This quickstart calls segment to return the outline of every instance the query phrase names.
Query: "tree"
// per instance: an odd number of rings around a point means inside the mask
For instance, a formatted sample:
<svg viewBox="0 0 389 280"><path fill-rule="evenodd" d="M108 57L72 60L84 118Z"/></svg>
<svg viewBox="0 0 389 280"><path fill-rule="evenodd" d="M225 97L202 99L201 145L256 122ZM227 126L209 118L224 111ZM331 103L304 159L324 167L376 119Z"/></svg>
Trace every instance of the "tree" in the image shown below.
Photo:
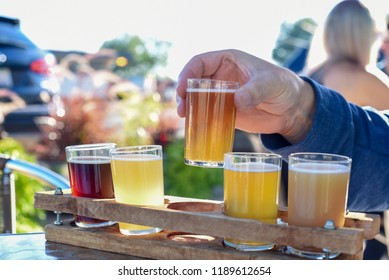
<svg viewBox="0 0 389 280"><path fill-rule="evenodd" d="M126 34L121 37L113 40L104 42L101 49L114 49L117 53L117 62L113 70L117 74L124 77L133 76L145 76L148 72L152 70L157 66L166 66L167 54L172 43L152 39L145 41L138 36L131 36Z"/></svg>

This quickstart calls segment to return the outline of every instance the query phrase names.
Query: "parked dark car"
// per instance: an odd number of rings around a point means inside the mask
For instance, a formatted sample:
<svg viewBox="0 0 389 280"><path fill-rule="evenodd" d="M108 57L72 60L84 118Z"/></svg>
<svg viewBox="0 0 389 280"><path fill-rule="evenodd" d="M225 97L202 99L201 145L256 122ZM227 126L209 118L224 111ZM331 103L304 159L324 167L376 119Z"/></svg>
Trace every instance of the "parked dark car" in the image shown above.
<svg viewBox="0 0 389 280"><path fill-rule="evenodd" d="M19 19L2 16L0 16L0 89L7 90L15 93L25 102L25 106L21 108L17 108L5 115L2 126L5 131L9 133L38 131L37 120L49 115L48 109L53 100L58 100L58 94L59 84L53 72L56 62L55 56L49 52L41 49L35 44L21 31Z"/></svg>
<svg viewBox="0 0 389 280"><path fill-rule="evenodd" d="M40 104L50 102L50 98L58 91L58 84L54 76L51 72L52 68L56 63L54 55L39 48L21 31L19 19L0 16L0 88L6 88L15 92L28 104Z"/></svg>

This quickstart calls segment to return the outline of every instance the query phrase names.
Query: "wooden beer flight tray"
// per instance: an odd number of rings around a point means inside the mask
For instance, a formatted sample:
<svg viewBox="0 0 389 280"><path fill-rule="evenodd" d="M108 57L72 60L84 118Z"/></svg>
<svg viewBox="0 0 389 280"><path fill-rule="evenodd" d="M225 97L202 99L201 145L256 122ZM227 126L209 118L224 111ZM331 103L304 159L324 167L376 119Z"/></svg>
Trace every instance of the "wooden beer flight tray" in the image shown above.
<svg viewBox="0 0 389 280"><path fill-rule="evenodd" d="M64 190L62 194L57 194L53 191L35 193L35 199L34 206L41 209L90 217L153 226L165 229L162 232L143 236L125 236L120 233L117 225L103 228L85 229L77 227L70 221L64 222L60 225L50 224L45 226L45 237L49 241L151 259L261 259L265 260L284 259L298 259L285 251L285 246L289 245L297 247L308 246L332 249L342 253L337 259L363 259L363 244L364 240L372 239L379 232L380 222L379 215L359 213L347 213L345 227L334 229L300 227L283 224L266 224L254 220L229 217L222 215L223 202L170 196L165 196L165 205L161 207L151 207L128 205L117 203L112 199L97 199L74 197L70 196L70 190ZM223 245L223 237L228 237L256 241L267 241L279 244L273 249L268 251L254 252L243 252ZM279 210L279 217L281 221L287 222L287 211Z"/></svg>

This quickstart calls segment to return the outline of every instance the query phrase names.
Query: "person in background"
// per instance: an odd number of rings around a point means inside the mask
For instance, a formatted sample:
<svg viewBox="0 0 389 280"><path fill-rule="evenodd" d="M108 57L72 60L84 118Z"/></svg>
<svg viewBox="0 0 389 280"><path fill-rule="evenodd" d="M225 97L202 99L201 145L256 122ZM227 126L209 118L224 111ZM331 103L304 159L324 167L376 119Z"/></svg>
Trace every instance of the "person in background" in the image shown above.
<svg viewBox="0 0 389 280"><path fill-rule="evenodd" d="M236 122L236 128L252 133L259 133L263 144L269 151L282 155L285 161L290 153L303 151L318 152L324 152L349 156L353 159L351 174L348 201L348 210L353 211L368 212L383 211L389 208L389 173L386 169L389 165L389 110L386 114L371 107L363 108L354 104L347 102L345 98L334 90L325 87L306 77L300 77L291 71L263 60L247 53L237 50L221 50L196 55L185 65L179 76L176 96L178 104L177 112L180 117L185 117L186 107L186 90L188 78L209 78L223 80L230 80L238 82L242 85L234 94L234 101L237 109Z"/></svg>
<svg viewBox="0 0 389 280"><path fill-rule="evenodd" d="M331 10L326 19L322 34L319 30L315 35L308 55L307 66L303 73L320 83L339 92L349 101L361 106L372 106L379 110L389 109L389 77L377 67L377 62L381 40L380 34L376 23L369 10L362 2L355 0L346 0L339 3ZM325 51L324 61L316 61L318 57L318 48Z"/></svg>
<svg viewBox="0 0 389 280"><path fill-rule="evenodd" d="M389 15L388 13L386 20L386 30L383 37L383 41L380 50L383 57L383 59L379 62L380 66L379 68L387 75L389 76Z"/></svg>
<svg viewBox="0 0 389 280"><path fill-rule="evenodd" d="M384 73L382 65L382 61L378 61L380 55L384 54L384 48L380 49L380 45L385 46L381 39L379 17L376 17L377 22L373 17L369 9L360 2L361 1L343 1L336 5L327 16L322 32L316 32L308 57L308 66L313 67L307 70L307 75L326 86L334 89L341 93L349 101L362 106L372 106L378 109L389 109L389 79ZM384 246L374 239L366 242L365 253L364 258L371 259L379 259L386 250ZM324 52L324 56L325 60L320 63L315 65L315 59L322 56L316 54L317 48ZM384 213L376 213L382 216ZM288 173L283 173L284 176Z"/></svg>

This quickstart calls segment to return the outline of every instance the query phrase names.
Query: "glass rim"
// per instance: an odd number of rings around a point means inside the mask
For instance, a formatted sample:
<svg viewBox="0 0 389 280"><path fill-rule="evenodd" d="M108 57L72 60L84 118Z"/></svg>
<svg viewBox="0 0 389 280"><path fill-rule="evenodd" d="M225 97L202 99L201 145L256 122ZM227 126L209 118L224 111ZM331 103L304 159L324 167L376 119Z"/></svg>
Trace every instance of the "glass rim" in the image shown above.
<svg viewBox="0 0 389 280"><path fill-rule="evenodd" d="M257 152L228 152L223 155L225 156L229 156L244 157L248 157L265 158L281 158L282 160L282 156L278 154L273 153Z"/></svg>
<svg viewBox="0 0 389 280"><path fill-rule="evenodd" d="M66 146L65 149L67 151L72 150L76 151L81 150L97 150L103 148L109 148L112 146L116 147L118 145L115 143L92 143L90 144L81 144Z"/></svg>
<svg viewBox="0 0 389 280"><path fill-rule="evenodd" d="M294 153L291 153L288 157L288 159L297 159L301 161L310 162L331 162L331 161L339 163L341 162L346 163L351 163L352 161L353 160L349 157L344 155L330 153L312 152L298 152ZM299 157L301 156L305 156L309 155L316 156L331 157L331 160L326 160L322 158L321 159L317 158L309 158Z"/></svg>
<svg viewBox="0 0 389 280"><path fill-rule="evenodd" d="M162 146L160 145L136 145L138 146L134 146L118 147L110 150L110 154L113 155L117 155L130 153L143 152L148 152L156 150L158 150L162 151Z"/></svg>
<svg viewBox="0 0 389 280"><path fill-rule="evenodd" d="M238 88L240 87L240 83L235 81L227 80L222 80L206 78L188 78L187 81L187 85L188 85L190 81L197 82L205 82L220 83L228 85L234 85L238 87Z"/></svg>

